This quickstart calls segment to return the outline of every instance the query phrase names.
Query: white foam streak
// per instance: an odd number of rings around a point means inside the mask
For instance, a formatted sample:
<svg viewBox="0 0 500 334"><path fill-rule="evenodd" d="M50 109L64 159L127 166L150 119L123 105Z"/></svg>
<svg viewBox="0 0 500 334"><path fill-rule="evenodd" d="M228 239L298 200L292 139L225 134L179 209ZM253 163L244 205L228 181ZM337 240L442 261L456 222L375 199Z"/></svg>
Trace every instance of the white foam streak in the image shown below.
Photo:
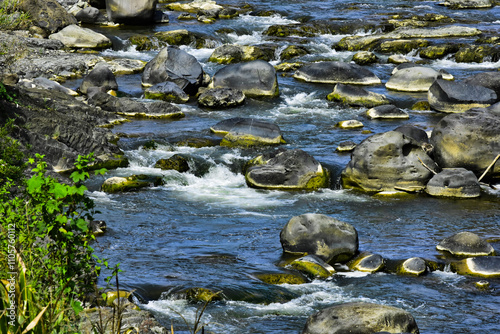
<svg viewBox="0 0 500 334"><path fill-rule="evenodd" d="M500 66L500 61L495 63L491 62L475 63L458 63L453 60L449 59L443 59L437 60L433 63L433 68L446 69L453 69L476 70L497 70Z"/></svg>
<svg viewBox="0 0 500 334"><path fill-rule="evenodd" d="M137 59L145 61L149 61L155 57L157 53L155 50L155 52L151 52L137 51L135 45L131 45L125 50L121 50L117 51L109 49L104 50L101 54L106 57L126 58Z"/></svg>

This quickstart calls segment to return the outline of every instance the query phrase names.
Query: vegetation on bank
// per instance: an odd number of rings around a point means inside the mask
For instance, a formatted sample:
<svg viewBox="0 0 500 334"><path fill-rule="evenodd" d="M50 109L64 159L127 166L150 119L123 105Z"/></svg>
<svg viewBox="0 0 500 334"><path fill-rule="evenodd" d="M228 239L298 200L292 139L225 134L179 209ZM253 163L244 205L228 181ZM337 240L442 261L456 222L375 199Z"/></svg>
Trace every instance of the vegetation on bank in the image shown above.
<svg viewBox="0 0 500 334"><path fill-rule="evenodd" d="M20 0L3 0L0 9L0 30L6 30L27 29L31 23L29 14L23 12L20 8Z"/></svg>
<svg viewBox="0 0 500 334"><path fill-rule="evenodd" d="M89 295L97 291L96 280L99 270L98 265L107 266L107 262L95 258L91 244L94 238L89 224L96 212L93 201L85 195L86 186L82 183L89 177L88 167L93 161L92 154L78 158L71 176L72 184L65 184L46 174L47 167L42 155L37 154L34 158L27 158L21 144L10 136L12 132L18 130L11 119L0 128L0 292L0 333L77 333L76 319ZM8 100L15 98L0 90L0 99ZM105 173L104 169L95 173Z"/></svg>

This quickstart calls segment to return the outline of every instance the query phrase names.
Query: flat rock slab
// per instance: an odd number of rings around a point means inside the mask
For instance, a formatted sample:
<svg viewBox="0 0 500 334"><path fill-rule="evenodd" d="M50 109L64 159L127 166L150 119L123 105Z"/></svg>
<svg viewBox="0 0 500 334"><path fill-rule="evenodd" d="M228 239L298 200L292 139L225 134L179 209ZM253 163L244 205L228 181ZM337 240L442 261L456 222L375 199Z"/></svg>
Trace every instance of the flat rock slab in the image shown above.
<svg viewBox="0 0 500 334"><path fill-rule="evenodd" d="M112 43L110 39L104 35L87 28L83 28L74 24L73 24L66 27L60 31L49 36L49 39L60 40L66 47L75 48L90 48L101 49L111 47Z"/></svg>
<svg viewBox="0 0 500 334"><path fill-rule="evenodd" d="M492 255L496 252L489 243L482 239L477 235L473 233L469 232L460 232L441 241L436 247L437 250L447 252L452 255L457 256L466 256L470 257L475 256L487 256Z"/></svg>
<svg viewBox="0 0 500 334"><path fill-rule="evenodd" d="M274 123L251 118L232 118L218 123L211 128L212 132L225 135L220 144L221 146L236 147L247 147L269 145L277 145L285 142L280 129L278 125Z"/></svg>
<svg viewBox="0 0 500 334"><path fill-rule="evenodd" d="M462 82L455 82L438 79L430 86L428 93L428 100L431 107L437 111L453 113L459 113L464 112L472 108L483 107L487 107L497 102L498 100L497 94L491 89L482 86L470 84Z"/></svg>
<svg viewBox="0 0 500 334"><path fill-rule="evenodd" d="M364 85L374 85L382 83L380 80L375 74L359 65L336 61L326 61L324 62L319 62L305 65L296 71L293 77L299 80L317 83L338 83Z"/></svg>
<svg viewBox="0 0 500 334"><path fill-rule="evenodd" d="M412 66L410 67L401 69L395 72L386 83L386 88L392 90L410 92L427 92L435 80L442 77L441 73L431 68L422 66Z"/></svg>

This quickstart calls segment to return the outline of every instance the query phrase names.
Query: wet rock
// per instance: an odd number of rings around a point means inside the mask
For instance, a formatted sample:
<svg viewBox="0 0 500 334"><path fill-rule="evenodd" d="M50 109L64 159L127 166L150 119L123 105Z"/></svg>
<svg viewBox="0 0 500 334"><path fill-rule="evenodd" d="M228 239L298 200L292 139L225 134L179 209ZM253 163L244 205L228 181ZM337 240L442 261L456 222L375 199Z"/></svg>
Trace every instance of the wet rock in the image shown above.
<svg viewBox="0 0 500 334"><path fill-rule="evenodd" d="M175 11L182 11L192 13L197 13L201 10L208 10L206 11L215 10L219 10L219 11L223 9L223 7L217 4L216 5L216 1L212 1L206 0L208 1L194 1L187 3L171 3L166 6L167 9Z"/></svg>
<svg viewBox="0 0 500 334"><path fill-rule="evenodd" d="M469 112L462 114L452 114L445 117L436 125L431 135L430 142L434 147L434 156L437 163L444 168L462 167L473 172L477 175L482 174L500 151L500 134L498 130L500 127L500 119L497 115L487 112ZM498 163L494 165L486 176L487 179L496 178L500 177L500 167Z"/></svg>
<svg viewBox="0 0 500 334"><path fill-rule="evenodd" d="M445 44L443 45L435 45L426 47L420 50L419 54L421 58L428 59L441 59L450 54L455 53L460 49L460 46L456 44Z"/></svg>
<svg viewBox="0 0 500 334"><path fill-rule="evenodd" d="M379 59L378 58L374 53L367 51L360 51L353 55L353 56L352 60L358 65L369 65L375 63L377 63Z"/></svg>
<svg viewBox="0 0 500 334"><path fill-rule="evenodd" d="M366 112L367 116L371 119L408 119L409 117L408 113L405 112L396 106L387 104L388 105L383 105L375 107L370 109Z"/></svg>
<svg viewBox="0 0 500 334"><path fill-rule="evenodd" d="M69 25L72 25L78 23L74 16L70 14L55 0L24 0L20 2L20 9L30 15L30 18L36 26L40 27L50 34L54 33Z"/></svg>
<svg viewBox="0 0 500 334"><path fill-rule="evenodd" d="M274 123L250 118L233 118L220 122L211 128L214 133L225 134L220 144L221 146L234 147L248 147L272 145L277 145L285 142L280 129L279 126Z"/></svg>
<svg viewBox="0 0 500 334"><path fill-rule="evenodd" d="M295 71L304 65L304 63L300 62L294 62L292 63L288 62L284 62L274 66L277 72L290 72Z"/></svg>
<svg viewBox="0 0 500 334"><path fill-rule="evenodd" d="M386 84L386 88L391 90L411 92L427 92L435 80L442 77L441 73L431 68L422 66L410 66L412 67L403 68L396 71L389 79Z"/></svg>
<svg viewBox="0 0 500 334"><path fill-rule="evenodd" d="M162 31L154 34L155 37L161 42L167 43L169 45L173 45L177 46L184 45L194 45L196 42L196 38L195 34L185 29L180 29L178 30Z"/></svg>
<svg viewBox="0 0 500 334"><path fill-rule="evenodd" d="M400 39L402 40L385 41L380 44L380 51L383 53L394 53L407 54L415 49L423 48L428 46L429 42L424 39L410 39L412 40L404 39Z"/></svg>
<svg viewBox="0 0 500 334"><path fill-rule="evenodd" d="M391 333L411 333L418 334L419 330L415 320L411 314L402 309L394 307L369 303L357 302L352 303L345 303L329 307L314 314L309 317L301 334L342 334L351 332L354 328L358 334L366 334L387 331Z"/></svg>
<svg viewBox="0 0 500 334"><path fill-rule="evenodd" d="M210 289L197 287L188 288L174 294L176 297L185 299L189 302L194 303L207 303L213 301L221 300L223 299L218 292L216 292Z"/></svg>
<svg viewBox="0 0 500 334"><path fill-rule="evenodd" d="M65 28L60 31L49 36L49 39L57 40L62 42L66 47L73 48L90 48L101 49L113 46L111 40L102 34L95 32L91 29L85 28L80 27L74 24L65 27Z"/></svg>
<svg viewBox="0 0 500 334"><path fill-rule="evenodd" d="M239 11L233 8L223 8L219 13L218 17L221 19L231 19L239 16Z"/></svg>
<svg viewBox="0 0 500 334"><path fill-rule="evenodd" d="M223 64L228 64L253 61L258 59L266 61L270 61L274 57L274 52L270 53L263 49L257 46L246 46L238 45L226 44L217 48L216 48L210 57L208 61Z"/></svg>
<svg viewBox="0 0 500 334"><path fill-rule="evenodd" d="M250 187L267 189L284 190L316 190L320 188L328 187L330 182L330 174L328 170L323 168L319 162L307 153L299 149L281 151L279 150L269 156L259 156L253 160L253 165L246 170L245 177L247 183Z"/></svg>
<svg viewBox="0 0 500 334"><path fill-rule="evenodd" d="M108 66L115 76L141 73L144 69L147 63L147 62L141 60L135 59L119 58L115 58L117 59L110 60L106 62Z"/></svg>
<svg viewBox="0 0 500 334"><path fill-rule="evenodd" d="M255 275L258 279L268 284L302 284L307 283L306 279L303 275L294 273L270 273L266 274L259 274Z"/></svg>
<svg viewBox="0 0 500 334"><path fill-rule="evenodd" d="M150 24L154 21L154 17L158 0L136 0L132 3L128 0L106 0L106 8L108 19L116 23L135 24Z"/></svg>
<svg viewBox="0 0 500 334"><path fill-rule="evenodd" d="M147 88L144 93L145 98L149 99L162 100L167 102L180 103L185 103L189 101L189 97L176 83L172 82L164 82L162 83L156 84L152 86Z"/></svg>
<svg viewBox="0 0 500 334"><path fill-rule="evenodd" d="M441 5L455 9L472 9L485 8L489 8L494 6L494 2L491 0L446 0L443 2L439 4Z"/></svg>
<svg viewBox="0 0 500 334"><path fill-rule="evenodd" d="M102 23L107 21L106 16L105 18L98 9L94 7L86 7L76 13L75 18L80 22L90 24L98 23Z"/></svg>
<svg viewBox="0 0 500 334"><path fill-rule="evenodd" d="M491 72L482 72L474 75L465 79L463 83L470 85L476 86L480 86L488 88L492 90L497 94L497 98L500 97L500 71L495 71Z"/></svg>
<svg viewBox="0 0 500 334"><path fill-rule="evenodd" d="M500 256L488 256L486 257L482 256L480 257L475 257L464 259L460 261L451 263L451 269L455 272L461 275L468 275L482 277L487 278L500 277Z"/></svg>
<svg viewBox="0 0 500 334"><path fill-rule="evenodd" d="M368 107L368 108L385 104L389 104L391 102L384 95L372 92L369 91L361 87L349 85L339 83L335 85L333 92L328 95L327 100L339 102L350 106L363 107Z"/></svg>
<svg viewBox="0 0 500 334"><path fill-rule="evenodd" d="M183 156L178 154L174 154L173 156L167 159L161 159L156 162L154 167L159 168L163 170L174 170L179 172L182 173L189 171L190 167L189 166L188 160Z"/></svg>
<svg viewBox="0 0 500 334"><path fill-rule="evenodd" d="M490 256L495 254L495 250L493 248L489 243L482 239L477 235L473 233L469 232L460 232L442 240L435 248L440 251L446 252L454 256L472 257L475 256Z"/></svg>
<svg viewBox="0 0 500 334"><path fill-rule="evenodd" d="M335 126L340 128L343 129L350 129L361 128L364 126L363 123L357 120L342 120L344 121L339 121Z"/></svg>
<svg viewBox="0 0 500 334"><path fill-rule="evenodd" d="M195 148L210 147L218 146L220 144L220 140L216 140L211 138L187 138L175 143L175 145L179 146L183 146Z"/></svg>
<svg viewBox="0 0 500 334"><path fill-rule="evenodd" d="M294 73L294 78L308 82L323 83L339 83L346 84L369 85L381 84L380 79L370 71L358 65L343 62L333 61L326 61L324 62L319 62L305 65Z"/></svg>
<svg viewBox="0 0 500 334"><path fill-rule="evenodd" d="M385 133L376 134L366 139L356 146L351 156L351 160L341 173L341 183L344 188L353 188L369 192L396 191L394 190L416 191L423 190L427 182L433 175L422 163L426 164L430 168L437 169L436 163L424 152L419 142L396 131L390 131Z"/></svg>
<svg viewBox="0 0 500 334"><path fill-rule="evenodd" d="M133 175L125 177L112 177L105 180L100 189L105 192L110 193L127 192L141 190L139 189L150 187L162 185L163 181L161 177L157 176L151 176L140 174L142 175Z"/></svg>
<svg viewBox="0 0 500 334"><path fill-rule="evenodd" d="M43 77L39 77L32 80L26 79L19 80L18 85L28 88L34 88L50 90L55 90L73 96L77 96L78 93L56 82Z"/></svg>
<svg viewBox="0 0 500 334"><path fill-rule="evenodd" d="M143 86L150 86L164 82L172 82L176 84L188 94L194 94L203 82L204 72L200 64L195 57L182 50L174 46L168 46L160 51L145 67L142 77L142 82Z"/></svg>
<svg viewBox="0 0 500 334"><path fill-rule="evenodd" d="M388 57L388 63L399 64L409 63L410 61L409 59L402 55L392 55Z"/></svg>
<svg viewBox="0 0 500 334"><path fill-rule="evenodd" d="M161 42L155 39L153 39L148 36L137 34L132 36L128 39L131 44L134 45L137 51L147 51L159 49L166 47L168 45L164 42Z"/></svg>
<svg viewBox="0 0 500 334"><path fill-rule="evenodd" d="M478 180L474 173L463 168L445 168L439 173L432 177L425 189L426 193L432 196L442 197L463 198L472 198L480 196L481 189Z"/></svg>
<svg viewBox="0 0 500 334"><path fill-rule="evenodd" d="M385 264L385 261L383 257L377 254L373 254L368 252L363 252L347 263L347 265L351 270L355 270L363 272L374 273L382 270Z"/></svg>
<svg viewBox="0 0 500 334"><path fill-rule="evenodd" d="M83 94L87 94L88 87L96 87L101 88L106 91L111 90L118 90L118 85L115 76L106 63L100 63L94 67L94 68L89 74L85 76L81 84L80 83L79 91Z"/></svg>
<svg viewBox="0 0 500 334"><path fill-rule="evenodd" d="M419 143L422 147L428 145L429 143L429 138L427 133L423 130L415 126L411 125L402 125L393 130L396 131L400 132L404 135L411 138Z"/></svg>
<svg viewBox="0 0 500 334"><path fill-rule="evenodd" d="M404 261L398 266L397 273L401 275L420 276L426 273L427 271L427 264L425 260L421 258L417 257L413 257Z"/></svg>
<svg viewBox="0 0 500 334"><path fill-rule="evenodd" d="M204 90L198 97L198 104L202 107L214 109L223 109L236 107L244 104L246 98L242 91L236 89L228 88L216 88Z"/></svg>
<svg viewBox="0 0 500 334"><path fill-rule="evenodd" d="M245 63L231 64L220 69L215 73L209 86L211 88L231 88L240 90L248 97L275 97L279 95L278 81L277 80L276 72L273 66L262 60L257 60Z"/></svg>
<svg viewBox="0 0 500 334"><path fill-rule="evenodd" d="M294 45L290 45L283 50L280 55L280 59L283 61L289 60L293 58L300 57L309 54L309 52L305 47Z"/></svg>
<svg viewBox="0 0 500 334"><path fill-rule="evenodd" d="M356 229L351 225L328 216L320 214L308 214L292 217L289 221L283 228L280 234L280 240L284 252L294 254L308 254L317 256L327 263L345 262L352 258L358 250L358 235Z"/></svg>
<svg viewBox="0 0 500 334"><path fill-rule="evenodd" d="M479 63L488 60L496 62L500 59L500 48L483 45L471 45L463 48L456 52L455 57L456 62L463 63L472 63L470 62Z"/></svg>
<svg viewBox="0 0 500 334"><path fill-rule="evenodd" d="M443 112L456 113L461 113L472 108L488 107L498 101L497 94L491 89L481 86L469 84L462 82L452 82L439 79L430 86L428 93L428 100L431 107L435 110Z"/></svg>
<svg viewBox="0 0 500 334"><path fill-rule="evenodd" d="M348 152L353 151L357 144L355 142L351 141L345 141L340 143L336 149L336 151L341 152Z"/></svg>
<svg viewBox="0 0 500 334"><path fill-rule="evenodd" d="M429 102L426 100L424 101L419 101L413 104L411 108L411 110L422 110L420 111L426 110L430 111L431 109Z"/></svg>
<svg viewBox="0 0 500 334"><path fill-rule="evenodd" d="M287 267L297 270L305 275L311 279L321 278L326 279L335 273L335 269L325 262L320 258L314 255L306 255L290 263Z"/></svg>
<svg viewBox="0 0 500 334"><path fill-rule="evenodd" d="M104 234L107 228L106 222L103 220L94 220L89 223L89 230L90 228L94 236L100 236Z"/></svg>

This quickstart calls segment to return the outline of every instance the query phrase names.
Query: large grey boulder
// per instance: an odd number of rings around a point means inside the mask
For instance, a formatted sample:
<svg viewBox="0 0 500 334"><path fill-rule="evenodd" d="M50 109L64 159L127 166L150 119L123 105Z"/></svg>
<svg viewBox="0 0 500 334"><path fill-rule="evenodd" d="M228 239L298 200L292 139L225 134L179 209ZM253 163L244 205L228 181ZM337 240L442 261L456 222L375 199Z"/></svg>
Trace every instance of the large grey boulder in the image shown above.
<svg viewBox="0 0 500 334"><path fill-rule="evenodd" d="M467 257L480 256L489 256L494 255L495 251L489 243L482 239L477 235L473 233L469 232L460 232L442 240L436 247L437 250L445 252L455 256L463 256Z"/></svg>
<svg viewBox="0 0 500 334"><path fill-rule="evenodd" d="M434 158L437 164L443 168L462 167L473 172L477 175L482 174L492 162L496 155L500 153L500 118L498 114L487 112L469 112L461 114L450 114L443 118L434 128L431 135L430 142L434 149ZM488 179L500 177L500 164L496 163L490 170L485 177Z"/></svg>
<svg viewBox="0 0 500 334"><path fill-rule="evenodd" d="M97 87L101 88L106 91L111 90L118 90L118 85L115 76L111 70L106 63L98 63L90 73L85 76L78 90L83 94L87 94L88 87Z"/></svg>
<svg viewBox="0 0 500 334"><path fill-rule="evenodd" d="M246 98L242 91L236 89L230 88L214 88L205 90L198 96L198 104L203 107L207 108L216 109L223 109L235 107L244 104Z"/></svg>
<svg viewBox="0 0 500 334"><path fill-rule="evenodd" d="M500 71L495 71L491 72L483 72L479 73L467 78L463 82L466 84L478 86L482 86L490 89L494 91L497 95L497 97L500 97Z"/></svg>
<svg viewBox="0 0 500 334"><path fill-rule="evenodd" d="M371 334L379 332L398 333L411 333L418 334L419 330L415 320L410 313L402 309L390 306L359 302L355 302L336 305L322 310L314 314L309 317L301 334L345 334L349 333L356 334Z"/></svg>
<svg viewBox="0 0 500 334"><path fill-rule="evenodd" d="M430 196L461 198L472 198L480 196L481 189L477 178L474 173L463 168L446 168L439 173L433 176L426 186L425 190Z"/></svg>
<svg viewBox="0 0 500 334"><path fill-rule="evenodd" d="M473 257L461 260L461 261L451 263L451 270L461 275L468 275L482 277L487 278L500 277L500 256L482 256L478 257Z"/></svg>
<svg viewBox="0 0 500 334"><path fill-rule="evenodd" d="M174 46L168 46L160 51L145 67L142 77L142 85L148 87L160 83L168 81L176 84L188 94L194 94L203 82L204 72L200 64L195 57L180 49Z"/></svg>
<svg viewBox="0 0 500 334"><path fill-rule="evenodd" d="M453 113L460 113L476 107L487 107L498 101L497 94L491 89L482 86L464 83L465 82L455 82L438 79L430 86L428 93L428 100L431 107L438 111Z"/></svg>
<svg viewBox="0 0 500 334"><path fill-rule="evenodd" d="M386 83L386 88L390 90L412 92L427 92L435 80L442 77L441 73L429 67L419 66L410 66L412 67L403 68L395 72Z"/></svg>
<svg viewBox="0 0 500 334"><path fill-rule="evenodd" d="M79 22L92 24L95 23L102 23L107 21L106 17L100 12L98 8L92 7L86 7L79 11L75 14L75 17Z"/></svg>
<svg viewBox="0 0 500 334"><path fill-rule="evenodd" d="M301 81L320 83L338 83L364 85L371 85L380 84L381 82L377 76L367 69L359 65L336 61L327 61L323 62L318 62L305 65L296 71L293 77Z"/></svg>
<svg viewBox="0 0 500 334"><path fill-rule="evenodd" d="M24 0L20 2L20 9L30 15L30 18L36 26L40 27L49 34L52 34L60 30L69 25L76 24L77 22L76 18L70 14L55 0Z"/></svg>
<svg viewBox="0 0 500 334"><path fill-rule="evenodd" d="M369 192L378 192L387 191L392 192L397 190L414 191L424 190L427 181L434 175L423 164L437 171L436 163L423 151L420 143L398 131L390 131L385 133L376 134L366 139L356 146L351 156L351 160L341 173L341 181L344 188L353 188Z"/></svg>
<svg viewBox="0 0 500 334"><path fill-rule="evenodd" d="M224 135L220 145L230 147L250 147L272 145L278 145L285 142L280 129L279 126L274 123L251 118L241 118L237 117L222 121L211 127L211 131L215 133Z"/></svg>
<svg viewBox="0 0 500 334"><path fill-rule="evenodd" d="M279 150L273 153L259 156L251 160L245 174L246 183L251 187L257 188L281 190L316 190L320 188L328 187L330 182L330 173L313 157L307 153L299 149L293 150Z"/></svg>
<svg viewBox="0 0 500 334"><path fill-rule="evenodd" d="M96 32L90 29L81 27L75 24L73 24L66 27L60 31L49 36L49 39L57 40L63 43L65 47L74 48L90 48L101 49L113 46L111 40L104 35Z"/></svg>
<svg viewBox="0 0 500 334"><path fill-rule="evenodd" d="M280 234L280 240L284 252L294 254L309 254L317 256L327 263L345 262L353 258L358 250L359 243L357 231L352 225L322 214L317 214L309 213L298 216L292 217L289 221L283 228Z"/></svg>
<svg viewBox="0 0 500 334"><path fill-rule="evenodd" d="M262 60L257 60L249 62L228 65L220 69L215 73L209 86L211 88L231 88L240 90L248 97L275 97L279 95L279 90L276 72L273 66L267 62Z"/></svg>
<svg viewBox="0 0 500 334"><path fill-rule="evenodd" d="M118 23L140 24L149 23L154 23L154 17L158 0L106 0L106 9L109 20Z"/></svg>
<svg viewBox="0 0 500 334"><path fill-rule="evenodd" d="M390 102L387 97L382 94L377 93L373 92L367 90L362 87L349 85L339 83L335 85L333 92L328 95L327 98L328 100L335 101L348 105L352 106L365 107L372 107L389 104Z"/></svg>

